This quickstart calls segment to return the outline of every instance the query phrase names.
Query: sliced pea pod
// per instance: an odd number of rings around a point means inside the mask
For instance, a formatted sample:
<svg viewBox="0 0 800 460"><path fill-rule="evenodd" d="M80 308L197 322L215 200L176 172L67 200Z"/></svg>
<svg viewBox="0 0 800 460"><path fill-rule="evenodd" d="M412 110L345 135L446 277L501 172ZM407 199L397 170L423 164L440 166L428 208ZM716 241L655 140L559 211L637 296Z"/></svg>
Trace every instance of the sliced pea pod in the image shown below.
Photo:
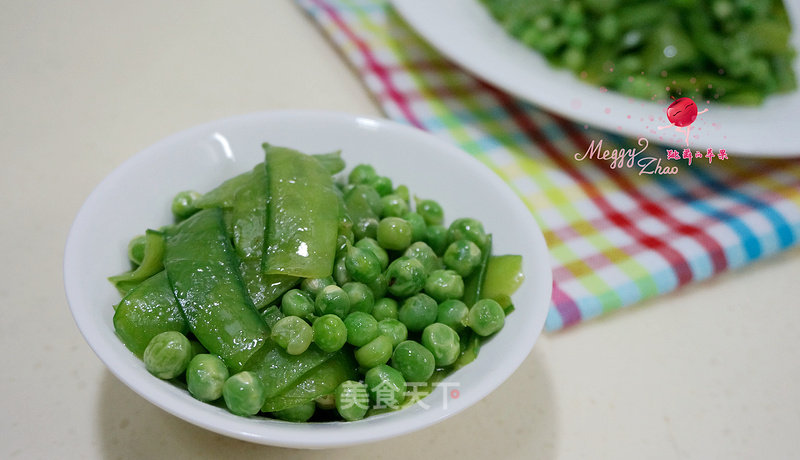
<svg viewBox="0 0 800 460"><path fill-rule="evenodd" d="M256 308L260 310L264 308L279 298L286 292L293 288L300 282L300 278L294 276L278 274L269 275L265 274L261 271L261 260L249 261L242 260L240 264L240 271L244 282L251 299Z"/></svg>
<svg viewBox="0 0 800 460"><path fill-rule="evenodd" d="M139 266L134 270L118 275L107 278L118 290L123 295L125 295L138 285L163 269L163 259L165 244L164 233L154 230L148 229L145 234L145 243L144 256Z"/></svg>
<svg viewBox="0 0 800 460"><path fill-rule="evenodd" d="M182 313L164 270L145 280L130 291L121 301L116 308L113 319L115 331L127 348L137 355L141 357L151 339L162 332L171 331L177 331L185 334L189 332L189 327Z"/></svg>
<svg viewBox="0 0 800 460"><path fill-rule="evenodd" d="M245 369L257 375L264 385L267 399L274 398L283 393L292 385L299 381L304 375L332 357L333 353L325 352L312 343L306 351L299 355L290 355L286 351L270 340L256 353L252 356L249 362L245 365Z"/></svg>
<svg viewBox="0 0 800 460"><path fill-rule="evenodd" d="M167 232L164 262L166 272L182 311L188 322L191 331L206 349L220 357L233 372L239 372L245 363L265 342L269 333L268 328L257 312L247 292L239 272L239 263L226 232L221 209L215 208L200 211Z"/></svg>
<svg viewBox="0 0 800 460"><path fill-rule="evenodd" d="M281 274L309 278L329 277L333 271L336 249L339 209L332 177L322 165L311 156L287 148L275 147L265 144L267 188L269 194L268 215L262 264L263 272L269 274Z"/></svg>
<svg viewBox="0 0 800 460"><path fill-rule="evenodd" d="M263 253L263 247L266 224L267 190L265 169L262 164L249 173L248 178L236 192L233 201L233 205L231 209L232 233L233 243L239 257L244 261L261 260Z"/></svg>
<svg viewBox="0 0 800 460"><path fill-rule="evenodd" d="M266 400L261 409L266 412L277 411L312 401L319 397L332 393L341 382L357 378L356 365L349 354L340 351L335 353L327 360L309 371L294 383L285 387L282 393Z"/></svg>
<svg viewBox="0 0 800 460"><path fill-rule="evenodd" d="M465 330L460 336L460 338L462 349L459 357L452 366L452 370L456 370L470 363L476 359L480 350L483 341L482 337L469 330Z"/></svg>
<svg viewBox="0 0 800 460"><path fill-rule="evenodd" d="M194 202L195 206L202 209L207 209L219 207L222 208L229 208L233 207L236 194L241 188L250 182L252 171L248 171L227 180L217 187L203 195ZM259 164L253 170L260 168L264 164Z"/></svg>
<svg viewBox="0 0 800 460"><path fill-rule="evenodd" d="M482 291L479 297L493 299L499 302L500 298L504 300L501 305L505 304L505 298L509 298L521 285L525 278L522 268L522 257L519 255L502 255L498 256L491 256L488 261L485 277L483 281Z"/></svg>
<svg viewBox="0 0 800 460"><path fill-rule="evenodd" d="M330 153L316 154L312 155L313 158L319 162L330 175L334 175L345 169L345 161L341 157L341 149Z"/></svg>
<svg viewBox="0 0 800 460"><path fill-rule="evenodd" d="M481 253L481 260L478 266L464 281L464 291L463 302L470 308L475 302L481 298L483 288L492 247L492 234L487 234L485 243L480 247Z"/></svg>

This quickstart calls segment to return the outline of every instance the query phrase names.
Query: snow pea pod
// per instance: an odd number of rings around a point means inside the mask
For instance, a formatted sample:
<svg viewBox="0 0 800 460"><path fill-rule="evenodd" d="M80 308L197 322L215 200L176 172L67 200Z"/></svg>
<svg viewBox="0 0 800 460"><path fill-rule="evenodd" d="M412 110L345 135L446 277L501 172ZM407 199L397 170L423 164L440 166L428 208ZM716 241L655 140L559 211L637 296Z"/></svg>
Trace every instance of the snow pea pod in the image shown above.
<svg viewBox="0 0 800 460"><path fill-rule="evenodd" d="M139 266L134 270L118 275L107 278L117 289L124 296L142 282L163 269L163 257L165 244L163 233L155 230L147 229L145 236L145 243L144 256Z"/></svg>
<svg viewBox="0 0 800 460"><path fill-rule="evenodd" d="M274 397L267 399L262 407L262 411L269 412L276 411L306 403L324 395L331 394L341 382L357 378L356 365L349 354L338 351L326 361L310 371L294 384L287 387L284 392Z"/></svg>
<svg viewBox="0 0 800 460"><path fill-rule="evenodd" d="M338 227L339 207L332 177L321 163L312 156L291 149L271 146L265 143L267 187L269 197L262 268L265 274L281 274L309 278L320 278L329 276L333 273Z"/></svg>
<svg viewBox="0 0 800 460"><path fill-rule="evenodd" d="M230 228L230 232L235 250L241 261L240 272L251 299L258 310L266 306L292 287L300 280L296 277L279 274L272 275L264 274L261 269L261 261L263 254L267 200L266 170L263 163L259 163L253 170L238 177L237 181L231 184L227 191L208 192L218 194L220 204L230 203L229 214L230 223L226 222L226 228Z"/></svg>
<svg viewBox="0 0 800 460"><path fill-rule="evenodd" d="M245 172L227 180L215 188L201 196L194 202L194 206L203 209L207 209L216 207L227 208L231 208L235 206L236 197L240 190L249 186L252 181L252 176L255 171L264 170L264 163L258 163L253 170ZM334 151L334 152L312 155L331 175L339 173L345 166L344 161L341 157L341 151Z"/></svg>
<svg viewBox="0 0 800 460"><path fill-rule="evenodd" d="M162 271L145 280L133 289L124 297L116 308L113 319L115 331L127 348L137 355L141 357L151 339L162 332L171 331L177 331L186 334L190 330L183 315L167 278L166 272Z"/></svg>
<svg viewBox="0 0 800 460"><path fill-rule="evenodd" d="M273 275L268 275L261 272L261 260L242 260L240 264L240 269L241 275L251 299L257 310L262 309L280 297L287 291L299 284L300 278L292 276L279 274Z"/></svg>
<svg viewBox="0 0 800 460"><path fill-rule="evenodd" d="M291 355L269 339L262 348L256 353L252 357L244 368L258 376L264 385L267 401L281 394L288 388L297 382L306 374L329 359L334 354L325 352L312 343L306 351L299 355Z"/></svg>
<svg viewBox="0 0 800 460"><path fill-rule="evenodd" d="M333 152L313 155L311 156L315 159L327 170L330 175L335 175L345 169L345 161L341 157L341 149Z"/></svg>
<svg viewBox="0 0 800 460"><path fill-rule="evenodd" d="M264 166L260 164L250 173L248 178L235 193L231 210L232 232L233 245L238 255L243 261L260 260L263 254L263 248L266 219L267 196L266 173Z"/></svg>
<svg viewBox="0 0 800 460"><path fill-rule="evenodd" d="M492 247L492 235L487 233L485 243L480 246L482 257L479 265L464 281L464 292L463 301L469 308L478 300L482 298L482 290L483 288Z"/></svg>
<svg viewBox="0 0 800 460"><path fill-rule="evenodd" d="M239 262L225 230L222 209L214 208L200 211L174 228L167 230L164 263L167 275L181 309L188 322L191 331L210 353L218 355L234 373L240 371L247 360L262 347L269 333L268 328L257 312L247 292L239 272Z"/></svg>
<svg viewBox="0 0 800 460"><path fill-rule="evenodd" d="M252 174L251 170L227 180L212 190L206 193L196 200L194 204L197 208L206 209L219 207L224 208L230 208L234 206L234 202L237 192L243 187L250 183ZM263 163L259 163L253 170L263 168Z"/></svg>
<svg viewBox="0 0 800 460"><path fill-rule="evenodd" d="M459 357L453 365L452 370L454 371L470 363L476 359L483 341L482 337L470 330L465 330L460 336L461 345L462 349Z"/></svg>
<svg viewBox="0 0 800 460"><path fill-rule="evenodd" d="M522 268L522 257L519 255L501 255L499 256L491 256L488 261L485 278L482 287L481 298L497 299L509 297L520 287L525 278Z"/></svg>

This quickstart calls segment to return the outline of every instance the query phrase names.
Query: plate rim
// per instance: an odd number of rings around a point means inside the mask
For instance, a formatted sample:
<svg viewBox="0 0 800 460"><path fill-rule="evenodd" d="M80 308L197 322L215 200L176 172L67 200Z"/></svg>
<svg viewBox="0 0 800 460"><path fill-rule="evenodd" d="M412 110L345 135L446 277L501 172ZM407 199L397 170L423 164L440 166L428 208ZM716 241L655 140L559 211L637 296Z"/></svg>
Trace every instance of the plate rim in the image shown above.
<svg viewBox="0 0 800 460"><path fill-rule="evenodd" d="M513 65L493 66L483 65L474 57L476 48L462 49L456 43L467 35L458 34L455 39L447 38L457 8L480 8L488 19L489 14L478 0L439 0L432 2L413 0L390 0L394 8L413 30L449 60L479 79L487 82L514 96L560 116L612 134L635 138L646 137L650 143L668 147L687 147L679 141L682 135L673 135L672 139L657 140L660 131L654 134L649 126L643 128L632 125L634 119L665 114L666 106L609 91L581 82L569 71L549 66L541 56L511 37L494 21L489 18L491 25L470 23L462 26L471 27L470 34L498 41L493 45L501 45L503 51L513 51L515 58L522 58L525 65L533 65L545 75L540 78L533 74L525 74L538 82L567 81L556 86L557 92L529 90L513 81L514 74L501 75L503 71L513 70ZM781 103L787 112L800 113L800 80L797 89L789 94L772 96L760 107L732 107L723 105L708 113L707 131L699 139L689 141L691 149L723 148L737 157L772 158L776 159L800 157L800 134L790 129L792 125L785 121L776 129L775 124L787 118L779 112ZM593 113L585 112L586 100L578 107L573 106L572 100L554 101L552 95L568 91L577 91L591 96L588 102ZM622 118L607 119L608 110L613 107L615 113L622 104L629 104L627 109L636 115L630 119ZM791 18L800 18L800 4L789 2L786 6ZM800 32L795 26L790 41L800 53ZM757 119L765 114L772 115L772 119L763 122L755 128L750 120ZM800 55L793 62L796 73L800 79ZM732 134L738 140L731 142L726 134ZM718 131L721 125L727 126L722 134ZM440 21L433 27L432 18ZM742 135L743 130L754 135ZM646 113L641 110L641 106L648 108ZM672 127L665 118L666 127Z"/></svg>

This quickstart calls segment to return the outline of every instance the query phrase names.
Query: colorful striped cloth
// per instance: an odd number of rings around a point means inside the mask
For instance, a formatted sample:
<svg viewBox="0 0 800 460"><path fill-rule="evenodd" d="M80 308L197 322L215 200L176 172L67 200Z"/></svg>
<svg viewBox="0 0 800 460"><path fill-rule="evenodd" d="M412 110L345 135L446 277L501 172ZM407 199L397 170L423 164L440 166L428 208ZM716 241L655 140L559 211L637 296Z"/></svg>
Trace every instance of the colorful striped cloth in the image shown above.
<svg viewBox="0 0 800 460"><path fill-rule="evenodd" d="M604 140L603 148L634 147L632 141L569 122L515 98L479 80L447 61L411 30L385 0L297 0L356 69L389 117L419 127L455 144L484 162L510 185L531 209L544 233L549 248L554 277L552 303L545 329L556 330L747 264L796 244L800 235L800 162L792 160L761 160L737 158L733 152L727 160L667 160L667 150L652 146L666 165L681 165L678 175L639 175L639 168L610 168L610 161L576 161L576 153L586 152L593 140Z"/></svg>

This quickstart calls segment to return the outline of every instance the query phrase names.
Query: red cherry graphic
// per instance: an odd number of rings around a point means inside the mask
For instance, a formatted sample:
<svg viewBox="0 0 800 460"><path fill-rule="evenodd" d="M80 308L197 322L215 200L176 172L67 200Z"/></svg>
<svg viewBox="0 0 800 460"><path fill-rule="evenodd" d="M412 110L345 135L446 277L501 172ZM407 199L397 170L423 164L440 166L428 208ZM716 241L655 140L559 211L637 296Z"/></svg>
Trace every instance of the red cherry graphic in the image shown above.
<svg viewBox="0 0 800 460"><path fill-rule="evenodd" d="M669 121L674 125L678 127L685 127L691 125L696 120L698 113L698 109L696 103L691 99L687 97L684 97L677 100L670 105L667 110L667 116Z"/></svg>

